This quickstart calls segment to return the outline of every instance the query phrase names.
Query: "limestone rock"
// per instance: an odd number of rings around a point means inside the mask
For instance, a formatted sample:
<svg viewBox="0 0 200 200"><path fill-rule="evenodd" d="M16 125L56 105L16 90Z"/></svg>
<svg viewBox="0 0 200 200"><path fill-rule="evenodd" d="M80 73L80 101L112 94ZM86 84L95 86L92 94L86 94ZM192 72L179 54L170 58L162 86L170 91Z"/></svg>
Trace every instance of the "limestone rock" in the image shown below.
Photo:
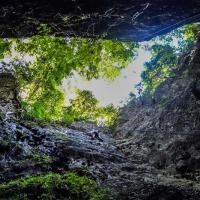
<svg viewBox="0 0 200 200"><path fill-rule="evenodd" d="M143 41L168 32L178 27L188 23L199 22L200 4L199 0L192 0L188 1L184 0L116 0L36 0L28 0L24 1L16 0L5 0L0 2L0 16L1 20L0 29L0 33L1 37L28 37L36 34L52 34L67 37L74 37L78 36L87 37L101 37L124 40L127 41ZM51 33L43 27L40 27L41 24L47 24L51 29Z"/></svg>

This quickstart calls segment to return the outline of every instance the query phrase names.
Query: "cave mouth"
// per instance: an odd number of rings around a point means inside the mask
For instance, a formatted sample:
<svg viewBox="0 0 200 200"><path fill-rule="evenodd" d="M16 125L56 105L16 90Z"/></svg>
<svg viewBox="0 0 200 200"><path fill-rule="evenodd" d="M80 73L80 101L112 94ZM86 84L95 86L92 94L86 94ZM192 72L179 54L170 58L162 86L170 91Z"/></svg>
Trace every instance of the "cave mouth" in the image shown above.
<svg viewBox="0 0 200 200"><path fill-rule="evenodd" d="M150 2L145 0L104 0L100 1L86 0L35 0L23 2L19 0L8 0L0 3L0 31L0 56L0 199L79 199L83 200L94 199L98 200L119 199L163 199L168 200L175 199L200 199L200 121L200 81L199 59L200 51L200 24L188 24L199 20L200 0L185 1L163 0L155 0Z"/></svg>
<svg viewBox="0 0 200 200"><path fill-rule="evenodd" d="M40 29L44 34L43 36L36 35L32 37L24 39L1 39L1 67L11 73L15 73L18 84L18 91L22 109L26 110L26 118L37 118L41 120L54 121L63 121L69 124L75 121L89 121L94 122L100 125L112 126L117 118L120 109L131 102L136 102L141 106L146 105L146 99L148 99L147 104L151 104L157 101L154 96L155 90L166 81L176 75L180 56L191 48L195 41L196 35L200 29L198 23L183 26L164 35L155 37L151 40L139 43L133 42L125 42L117 40L96 39L75 37L77 38L47 36L51 29L47 24L41 24Z"/></svg>

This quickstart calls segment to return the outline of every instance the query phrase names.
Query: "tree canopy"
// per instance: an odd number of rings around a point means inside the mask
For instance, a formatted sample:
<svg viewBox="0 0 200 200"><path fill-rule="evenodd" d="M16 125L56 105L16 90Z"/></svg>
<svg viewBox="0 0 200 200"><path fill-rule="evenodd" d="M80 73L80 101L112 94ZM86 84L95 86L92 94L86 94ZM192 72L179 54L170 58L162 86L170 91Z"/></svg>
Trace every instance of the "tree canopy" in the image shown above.
<svg viewBox="0 0 200 200"><path fill-rule="evenodd" d="M102 109L98 104L98 100L88 91L77 91L76 99L70 101L71 105L66 107L65 102L66 97L61 85L63 79L73 76L74 72L88 80L102 78L112 80L118 76L121 70L127 66L134 59L138 45L135 43L129 42L122 42L113 40L73 38L68 38L48 36L44 35L45 36L36 36L25 39L15 39L7 41L2 40L1 46L2 50L2 57L8 50L6 45L9 41L10 53L10 61L15 69L22 96L22 105L27 112L29 116L35 117L41 119L70 122L82 119L92 121L97 121L99 118L107 124L112 124L111 122L116 114L111 114L111 112L117 112L112 105Z"/></svg>
<svg viewBox="0 0 200 200"><path fill-rule="evenodd" d="M98 101L90 91L83 91L77 90L75 99L69 99L70 104L66 106L66 95L61 86L63 79L71 77L76 73L88 80L102 78L112 80L116 78L120 73L134 58L137 52L138 44L131 42L123 42L115 40L110 40L83 38L69 38L50 36L46 34L50 31L44 23L37 30L43 33L43 36L34 36L30 38L22 39L0 39L0 59L8 57L10 63L16 71L17 79L19 83L19 88L22 99L22 107L27 111L27 115L34 118L57 121L64 121L68 123L80 120L86 120L96 122L101 122L107 125L112 125L117 118L118 112L116 108L112 105L105 107L101 107ZM141 75L142 79L141 85L146 93L152 94L156 88L168 78L174 75L174 71L177 67L178 60L179 56L193 44L195 40L195 34L199 29L199 25L193 24L182 27L166 35L155 38L145 46L146 50L151 51L152 56L150 61L145 63L144 70Z"/></svg>
<svg viewBox="0 0 200 200"><path fill-rule="evenodd" d="M196 34L200 28L198 24L190 24L175 30L168 34L155 38L150 42L146 45L146 49L150 51L152 55L150 61L145 63L143 71L141 75L143 88L144 88L144 92L151 94L155 91L156 88L167 79L175 75L174 71L178 66L178 60L180 56L181 56L183 52L187 51L195 41Z"/></svg>

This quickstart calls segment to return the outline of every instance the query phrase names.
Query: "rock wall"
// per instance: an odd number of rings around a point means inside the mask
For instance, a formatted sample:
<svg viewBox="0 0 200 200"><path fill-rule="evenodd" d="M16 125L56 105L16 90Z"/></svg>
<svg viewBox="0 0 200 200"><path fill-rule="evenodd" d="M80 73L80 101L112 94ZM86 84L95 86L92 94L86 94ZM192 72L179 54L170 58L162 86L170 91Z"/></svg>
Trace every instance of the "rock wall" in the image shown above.
<svg viewBox="0 0 200 200"><path fill-rule="evenodd" d="M0 28L0 37L27 37L38 34L52 34L67 37L81 36L86 37L95 37L116 38L121 40L136 41L144 41L161 34L169 32L174 29L185 24L193 22L198 22L200 18L200 4L199 0L192 0L188 1L184 0L113 0L43 0L27 0L25 1L17 0L0 1L0 17L1 21ZM50 33L38 25L47 24L52 30Z"/></svg>
<svg viewBox="0 0 200 200"><path fill-rule="evenodd" d="M14 119L17 115L17 110L19 106L19 103L17 99L17 86L14 74L14 72L6 66L1 65L0 70L0 115L3 120L5 120Z"/></svg>
<svg viewBox="0 0 200 200"><path fill-rule="evenodd" d="M150 101L147 97L143 97L136 102L130 102L128 106L123 109L121 117L121 122L116 131L116 138L118 138L118 146L130 159L156 168L169 177L183 178L186 180L191 180L196 183L200 183L200 150L199 146L200 142L200 99L196 93L195 95L193 86L195 81L197 89L195 89L198 94L200 90L198 89L200 81L198 72L200 68L199 56L200 50L200 39L198 39L196 46L192 51L183 55L176 73L176 77L169 79L160 86L155 92L153 96L154 101ZM141 101L143 101L143 105L141 105Z"/></svg>
<svg viewBox="0 0 200 200"><path fill-rule="evenodd" d="M43 175L52 172L61 174L67 171L72 171L81 175L85 175L92 179L96 180L100 185L108 189L111 193L109 197L104 200L129 200L133 199L144 200L158 200L162 199L169 200L174 200L175 197L181 200L197 200L200 196L200 191L199 182L179 177L169 176L151 165L144 162L141 163L139 159L134 161L127 157L121 152L113 139L100 132L101 141L97 138L93 138L89 133L91 125L85 124L81 131L74 129L76 125L71 128L55 125L39 125L34 122L25 121L20 123L12 122L0 122L0 187L10 180L19 180L19 178ZM26 192L33 199L37 199L37 193L30 188ZM0 191L0 199L5 199L4 191ZM16 190L16 195L21 193ZM5 192L8 193L7 189Z"/></svg>

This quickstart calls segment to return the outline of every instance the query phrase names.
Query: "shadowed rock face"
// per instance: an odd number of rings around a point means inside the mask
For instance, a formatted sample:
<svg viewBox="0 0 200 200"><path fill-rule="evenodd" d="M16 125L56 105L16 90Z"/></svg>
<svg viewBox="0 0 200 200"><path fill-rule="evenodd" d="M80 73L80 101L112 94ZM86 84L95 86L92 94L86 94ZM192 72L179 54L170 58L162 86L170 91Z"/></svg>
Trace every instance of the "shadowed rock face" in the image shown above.
<svg viewBox="0 0 200 200"><path fill-rule="evenodd" d="M42 23L48 24L52 29L51 34L66 36L75 36L94 37L103 36L107 38L117 38L121 40L142 41L147 40L155 36L168 32L173 29L187 23L200 21L200 0L192 0L188 1L184 0L114 0L59 0L27 0L25 1L17 0L0 1L0 37L26 37L37 34L41 34L41 30L38 32L38 26Z"/></svg>
<svg viewBox="0 0 200 200"><path fill-rule="evenodd" d="M198 38L196 46L192 52L185 53L182 58L176 72L176 77L170 78L158 87L153 95L154 101L150 102L152 97L143 96L140 100L130 102L122 111L121 118L121 122L118 126L116 133L116 138L118 138L118 146L131 161L140 163L143 165L157 169L165 178L177 178L177 180L172 181L171 190L166 189L166 191L158 189L153 196L151 194L149 199L191 199L199 199L200 197L193 197L194 192L193 188L190 197L185 198L183 192L177 190L172 186L175 182L179 185L183 178L186 182L191 180L191 185L197 184L199 189L200 179L200 102L194 91L193 85L195 83L197 91L200 83L199 68L200 36ZM188 189L194 187L188 186Z"/></svg>
<svg viewBox="0 0 200 200"><path fill-rule="evenodd" d="M1 117L3 120L7 120L15 118L17 111L18 106L19 106L17 98L17 89L16 80L11 70L6 68L6 66L1 65L0 70L0 111Z"/></svg>
<svg viewBox="0 0 200 200"><path fill-rule="evenodd" d="M104 141L100 141L96 138L92 138L89 133L91 127L88 125L82 127L82 131L76 129L77 125L70 128L52 125L47 125L42 127L33 122L0 122L0 184L13 180L27 176L44 174L50 172L62 173L68 171L74 171L80 175L85 175L97 181L103 186L110 189L112 193L110 200L129 200L133 199L144 200L156 200L160 199L171 200L177 199L184 200L192 200L200 198L200 190L198 182L166 175L165 173L148 164L132 160L126 157L118 148L114 140L108 136L100 132L101 137ZM0 199L4 199L2 195L4 191L0 191Z"/></svg>

